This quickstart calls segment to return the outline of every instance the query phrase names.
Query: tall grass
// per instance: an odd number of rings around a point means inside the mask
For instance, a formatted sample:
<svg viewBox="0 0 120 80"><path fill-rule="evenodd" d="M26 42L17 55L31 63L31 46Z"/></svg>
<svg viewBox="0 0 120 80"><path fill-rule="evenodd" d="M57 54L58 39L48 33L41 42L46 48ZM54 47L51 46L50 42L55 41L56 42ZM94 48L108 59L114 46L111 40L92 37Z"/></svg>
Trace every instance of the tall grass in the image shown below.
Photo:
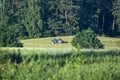
<svg viewBox="0 0 120 80"><path fill-rule="evenodd" d="M12 50L4 51L0 50L0 55L1 53L0 59L1 57L3 58L3 62L0 61L0 80L119 80L120 78L120 51L119 49L113 50L87 50L75 51L65 52L60 51L59 53L57 52L53 54L48 52L46 52L39 50L37 52L33 50L27 50L23 55L23 51L20 49L18 50ZM29 54L30 52L33 54ZM28 54L24 54L27 53L29 53Z"/></svg>

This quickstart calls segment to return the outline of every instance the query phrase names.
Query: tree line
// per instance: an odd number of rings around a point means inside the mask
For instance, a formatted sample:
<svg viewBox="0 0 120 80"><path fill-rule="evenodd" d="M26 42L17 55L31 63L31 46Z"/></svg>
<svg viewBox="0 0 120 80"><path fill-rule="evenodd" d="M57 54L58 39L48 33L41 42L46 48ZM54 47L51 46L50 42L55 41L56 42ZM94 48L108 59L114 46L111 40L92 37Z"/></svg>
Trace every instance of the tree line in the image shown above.
<svg viewBox="0 0 120 80"><path fill-rule="evenodd" d="M11 43L17 39L26 38L34 38L51 36L66 35L73 35L80 31L90 28L91 29L96 33L99 35L114 36L118 36L120 33L120 0L0 0L0 40L2 47L3 45L6 46L2 43L8 44Z"/></svg>

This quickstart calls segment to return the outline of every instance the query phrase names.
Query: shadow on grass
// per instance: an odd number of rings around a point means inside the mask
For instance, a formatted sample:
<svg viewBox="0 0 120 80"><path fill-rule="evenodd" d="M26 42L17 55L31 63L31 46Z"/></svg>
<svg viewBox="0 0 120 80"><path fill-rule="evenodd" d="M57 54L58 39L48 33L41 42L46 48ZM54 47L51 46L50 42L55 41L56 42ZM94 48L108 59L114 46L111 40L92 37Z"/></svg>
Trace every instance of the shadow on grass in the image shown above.
<svg viewBox="0 0 120 80"><path fill-rule="evenodd" d="M94 57L101 56L120 56L120 50L118 49L106 50L108 49L103 49L99 50L85 50L80 52L79 51L80 55L89 56L87 57L92 56L96 56Z"/></svg>
<svg viewBox="0 0 120 80"><path fill-rule="evenodd" d="M82 50L78 52L76 51L77 52L73 51L69 52L62 54L64 53L60 54L61 53L57 54L58 53L54 54L45 54L47 53L43 54L45 53L40 54L36 53L23 55L22 54L19 49L16 53L16 51L14 51L11 53L6 54L4 58L9 58L10 59L12 63L17 63L18 64L24 61L24 59L26 63L29 63L31 60L36 61L41 60L42 61L46 60L47 61L51 60L54 61L58 60L62 66L63 65L65 64L65 60L68 59L70 60L74 58L80 58L82 56L89 57L93 56L91 57L96 57L101 56L99 57L110 56L120 56L120 50L117 49L113 50L103 50L105 49L101 50L89 50L85 49L87 50Z"/></svg>

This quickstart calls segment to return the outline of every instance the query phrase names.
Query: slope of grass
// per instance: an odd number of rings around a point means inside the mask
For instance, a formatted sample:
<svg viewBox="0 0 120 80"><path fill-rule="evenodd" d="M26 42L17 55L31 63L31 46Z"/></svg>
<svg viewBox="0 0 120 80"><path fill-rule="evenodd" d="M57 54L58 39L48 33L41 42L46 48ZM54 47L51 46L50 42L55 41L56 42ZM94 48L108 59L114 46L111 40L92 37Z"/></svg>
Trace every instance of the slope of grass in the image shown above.
<svg viewBox="0 0 120 80"><path fill-rule="evenodd" d="M23 42L24 47L39 48L65 48L63 49L67 48L71 48L70 49L74 47L71 45L71 41L73 37L74 36L63 36L61 37L51 37L43 38L29 39L21 40L22 44ZM106 37L98 37L105 46L105 48L120 48L120 38L116 38ZM58 39L59 38L63 39L63 40L68 42L69 43L57 44L53 44L52 45L51 40L55 38Z"/></svg>
<svg viewBox="0 0 120 80"><path fill-rule="evenodd" d="M24 47L28 47L41 48L72 48L72 46L70 42L71 42L72 38L72 36L65 36L61 37L55 37L41 38L31 39L21 40L22 44L23 42ZM59 44L52 44L51 40L55 38L57 39L61 38L63 40L68 42L69 43Z"/></svg>
<svg viewBox="0 0 120 80"><path fill-rule="evenodd" d="M107 37L98 37L105 46L105 48L110 48L108 49L112 48L116 48L120 49L120 38Z"/></svg>

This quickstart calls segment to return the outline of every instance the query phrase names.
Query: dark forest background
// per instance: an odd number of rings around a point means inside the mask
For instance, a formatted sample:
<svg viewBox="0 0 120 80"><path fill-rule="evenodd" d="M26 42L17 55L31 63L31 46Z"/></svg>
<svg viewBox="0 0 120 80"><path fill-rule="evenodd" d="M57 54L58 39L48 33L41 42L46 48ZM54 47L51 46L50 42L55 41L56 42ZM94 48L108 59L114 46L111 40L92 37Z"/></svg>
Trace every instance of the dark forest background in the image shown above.
<svg viewBox="0 0 120 80"><path fill-rule="evenodd" d="M120 0L0 0L0 41L2 46L6 46L10 43L14 42L17 40L25 38L35 38L53 36L58 36L73 35L82 30L89 29L93 30L96 34L100 35L109 36L119 36L120 34Z"/></svg>

